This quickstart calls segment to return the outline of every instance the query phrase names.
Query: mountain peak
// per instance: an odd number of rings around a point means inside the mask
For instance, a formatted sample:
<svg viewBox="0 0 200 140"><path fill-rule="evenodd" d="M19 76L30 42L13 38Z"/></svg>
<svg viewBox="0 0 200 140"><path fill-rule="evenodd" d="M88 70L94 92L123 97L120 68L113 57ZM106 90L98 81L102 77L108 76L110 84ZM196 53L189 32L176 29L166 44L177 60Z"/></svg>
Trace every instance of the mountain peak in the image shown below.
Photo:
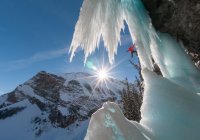
<svg viewBox="0 0 200 140"><path fill-rule="evenodd" d="M84 134L82 137L83 131L85 135L85 133L88 122L92 113L102 106L105 101L110 101L121 102L121 96L122 90L125 86L124 82L119 82L120 80L113 80L109 83L108 87L100 87L96 85L94 77L87 73L81 72L77 72L61 74L53 74L43 71L41 71L38 73L29 80L23 84L18 86L13 92L0 96L0 117L0 124L6 123L7 128L1 128L6 125L0 125L0 129L0 130L12 132L13 135L7 135L3 132L5 135L0 136L0 139L14 139L16 136L20 139L35 139L36 136L39 139L43 139L52 135L59 128L61 135L66 137L57 139L66 139L70 134L75 132L79 129L78 134L83 140ZM23 132L27 132L27 136L25 136Z"/></svg>

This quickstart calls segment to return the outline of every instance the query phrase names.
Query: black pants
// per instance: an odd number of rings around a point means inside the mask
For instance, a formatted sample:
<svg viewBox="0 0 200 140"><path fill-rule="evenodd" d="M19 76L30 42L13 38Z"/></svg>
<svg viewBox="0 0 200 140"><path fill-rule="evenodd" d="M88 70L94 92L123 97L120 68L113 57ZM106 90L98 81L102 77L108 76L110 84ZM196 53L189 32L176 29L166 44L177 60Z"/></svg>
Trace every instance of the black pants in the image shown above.
<svg viewBox="0 0 200 140"><path fill-rule="evenodd" d="M132 51L134 52L131 52L131 58L133 58L133 54L137 52L136 51Z"/></svg>

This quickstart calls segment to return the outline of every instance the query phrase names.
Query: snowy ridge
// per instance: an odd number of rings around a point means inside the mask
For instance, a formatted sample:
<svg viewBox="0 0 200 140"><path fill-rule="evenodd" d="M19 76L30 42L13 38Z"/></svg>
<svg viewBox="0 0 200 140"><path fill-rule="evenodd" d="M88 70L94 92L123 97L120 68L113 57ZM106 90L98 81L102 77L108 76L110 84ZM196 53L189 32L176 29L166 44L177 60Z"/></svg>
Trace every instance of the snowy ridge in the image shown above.
<svg viewBox="0 0 200 140"><path fill-rule="evenodd" d="M92 83L94 79L92 77L88 78L89 74L85 73L72 73L55 75L42 71L35 76L31 79L16 88L13 92L0 96L0 130L1 132L0 139L4 140L19 139L23 140L27 139L32 140L38 139L36 140L80 140L84 139L91 114L100 108L105 101L114 101L121 104L121 97L122 89L125 88L125 83L118 80L112 80L112 83L110 83L110 89L99 87L94 88ZM116 89L112 88L114 87L119 87Z"/></svg>

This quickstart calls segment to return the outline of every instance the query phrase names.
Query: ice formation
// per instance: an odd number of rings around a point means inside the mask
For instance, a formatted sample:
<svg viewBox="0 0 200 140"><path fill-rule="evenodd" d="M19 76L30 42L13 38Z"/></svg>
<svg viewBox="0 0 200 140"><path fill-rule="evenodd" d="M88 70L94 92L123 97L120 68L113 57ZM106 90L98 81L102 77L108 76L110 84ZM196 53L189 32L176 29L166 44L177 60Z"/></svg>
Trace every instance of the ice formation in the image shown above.
<svg viewBox="0 0 200 140"><path fill-rule="evenodd" d="M141 1L119 0L84 0L81 10L79 19L76 25L74 34L70 49L71 55L71 61L75 53L75 52L78 47L82 47L85 53L85 63L87 58L98 46L102 37L104 42L104 46L107 48L110 63L114 62L114 56L117 52L117 47L120 42L120 33L123 28L124 30L124 21L126 21L129 26L129 28L133 41L136 42L137 46L138 53L141 59L145 61L141 61L142 65L151 69L151 56L149 45L152 39L147 35L153 33L153 29L151 24L147 25L150 21L146 14L142 14L146 17L140 17L141 13L144 10L137 9L133 6L141 5ZM155 34L150 37L153 37L157 34ZM136 20L141 18L143 20Z"/></svg>
<svg viewBox="0 0 200 140"><path fill-rule="evenodd" d="M200 139L200 133L198 132L200 128L200 97L198 93L200 93L200 71L195 67L190 58L185 52L181 43L179 43L168 35L161 33L156 33L149 17L140 0L84 0L79 19L76 26L70 50L72 54L71 60L77 48L82 47L85 53L85 61L90 54L98 47L101 37L103 38L104 44L108 52L110 63L114 61L114 56L117 52L117 47L120 42L120 32L124 27L124 20L128 25L132 39L136 44L137 49L140 61L142 65L142 73L145 84L145 88L144 99L141 112L142 112L142 119L140 123L132 122L126 120L114 104L108 103L103 106L103 108L96 112L91 119L85 140L90 140L114 139L125 140L150 140L177 140ZM152 62L151 58L152 56L160 68L163 75L163 77L161 77L152 72ZM112 111L114 107L114 114Z"/></svg>

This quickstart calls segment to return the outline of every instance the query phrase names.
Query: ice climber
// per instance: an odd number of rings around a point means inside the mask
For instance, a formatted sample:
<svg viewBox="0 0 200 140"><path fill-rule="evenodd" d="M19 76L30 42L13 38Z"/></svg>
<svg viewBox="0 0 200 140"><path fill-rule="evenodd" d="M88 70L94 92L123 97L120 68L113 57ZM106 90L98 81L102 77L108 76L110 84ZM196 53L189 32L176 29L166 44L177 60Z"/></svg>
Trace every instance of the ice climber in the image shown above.
<svg viewBox="0 0 200 140"><path fill-rule="evenodd" d="M133 44L128 48L127 52L130 52L131 54L131 58L133 58L133 53L136 52L135 48L135 44Z"/></svg>

